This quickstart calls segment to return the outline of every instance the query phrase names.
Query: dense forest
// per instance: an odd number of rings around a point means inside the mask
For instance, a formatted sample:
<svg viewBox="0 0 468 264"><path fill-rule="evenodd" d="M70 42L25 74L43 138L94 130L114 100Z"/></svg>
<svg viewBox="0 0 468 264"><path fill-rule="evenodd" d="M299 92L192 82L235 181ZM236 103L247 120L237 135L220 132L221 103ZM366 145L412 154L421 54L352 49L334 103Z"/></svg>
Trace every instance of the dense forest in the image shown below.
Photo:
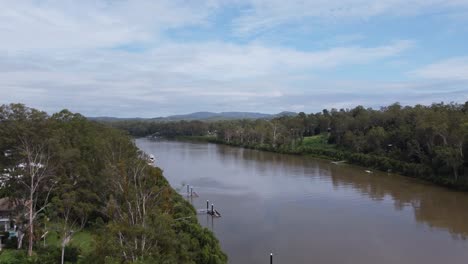
<svg viewBox="0 0 468 264"><path fill-rule="evenodd" d="M0 232L0 236L5 246L0 253L0 263L6 264L21 263L141 263L227 263L227 258L220 248L218 242L211 232L198 224L194 208L170 187L159 168L149 165L147 155L138 150L133 141L126 133L89 120L82 116L65 110L52 115L17 104L0 106L0 197L7 205L9 216L14 222L8 232Z"/></svg>
<svg viewBox="0 0 468 264"><path fill-rule="evenodd" d="M116 127L127 131L134 136L173 137L186 137L213 142L277 152L295 154L308 154L330 159L344 161L381 170L421 178L441 185L468 190L468 101L464 104L448 104L440 103L427 106L420 105L404 107L397 103L377 110L360 106L350 109L333 109L311 114L300 113L295 116L285 116L269 120L262 119L254 120L236 120L212 122L191 121L169 122L152 122L128 121L111 123Z"/></svg>

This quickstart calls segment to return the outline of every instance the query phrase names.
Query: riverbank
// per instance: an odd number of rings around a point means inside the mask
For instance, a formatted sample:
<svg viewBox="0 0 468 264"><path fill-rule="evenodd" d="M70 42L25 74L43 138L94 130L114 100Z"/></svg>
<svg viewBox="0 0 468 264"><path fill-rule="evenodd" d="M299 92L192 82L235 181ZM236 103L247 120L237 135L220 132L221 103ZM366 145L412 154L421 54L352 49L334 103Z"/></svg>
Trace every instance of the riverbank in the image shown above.
<svg viewBox="0 0 468 264"><path fill-rule="evenodd" d="M214 136L179 136L174 139L213 143L258 150L284 154L297 155L306 155L333 161L345 161L350 164L357 165L384 172L390 172L400 174L404 176L420 179L434 184L452 189L463 191L468 191L468 184L457 182L451 179L436 177L432 174L431 168L420 164L404 162L386 157L360 153L355 153L348 151L339 149L335 146L327 143L321 138L317 136L305 138L303 142L295 147L275 148L267 144L257 145L241 144L237 142L227 142L219 139Z"/></svg>

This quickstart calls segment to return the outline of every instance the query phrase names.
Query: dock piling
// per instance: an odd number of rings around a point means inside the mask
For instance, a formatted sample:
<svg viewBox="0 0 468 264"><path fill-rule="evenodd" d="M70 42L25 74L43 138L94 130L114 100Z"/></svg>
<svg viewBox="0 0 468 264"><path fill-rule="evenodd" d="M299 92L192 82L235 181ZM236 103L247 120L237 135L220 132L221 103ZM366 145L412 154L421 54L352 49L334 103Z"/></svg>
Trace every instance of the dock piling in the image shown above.
<svg viewBox="0 0 468 264"><path fill-rule="evenodd" d="M273 264L273 253L270 253L270 264Z"/></svg>

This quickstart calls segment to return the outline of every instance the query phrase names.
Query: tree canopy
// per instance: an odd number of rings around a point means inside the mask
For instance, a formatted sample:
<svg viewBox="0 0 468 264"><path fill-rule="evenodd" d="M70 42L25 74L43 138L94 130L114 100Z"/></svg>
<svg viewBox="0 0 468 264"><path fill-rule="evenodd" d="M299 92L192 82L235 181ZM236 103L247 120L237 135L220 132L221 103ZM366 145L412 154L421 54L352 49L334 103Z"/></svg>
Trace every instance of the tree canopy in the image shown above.
<svg viewBox="0 0 468 264"><path fill-rule="evenodd" d="M56 263L61 261L88 263L225 263L227 259L212 233L198 224L194 208L171 188L163 176L161 169L148 165L147 156L138 149L131 138L123 132L98 123L89 121L81 115L64 110L50 116L43 112L18 104L0 105L0 164L1 182L0 195L16 202L15 222L21 235L27 243L18 237L18 242L11 248L17 248L15 258L22 263ZM91 248L85 251L72 245L76 234L81 232L91 233ZM56 236L59 242L54 245L40 241L46 236ZM10 257L11 252L0 254L0 259ZM22 253L26 243L29 257Z"/></svg>

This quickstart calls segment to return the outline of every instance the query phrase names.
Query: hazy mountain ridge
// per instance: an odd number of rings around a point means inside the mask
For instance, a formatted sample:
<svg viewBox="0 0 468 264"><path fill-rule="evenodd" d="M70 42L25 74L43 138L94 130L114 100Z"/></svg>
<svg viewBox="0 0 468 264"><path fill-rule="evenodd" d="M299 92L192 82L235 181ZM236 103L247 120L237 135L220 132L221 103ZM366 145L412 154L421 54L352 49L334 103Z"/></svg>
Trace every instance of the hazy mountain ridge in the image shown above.
<svg viewBox="0 0 468 264"><path fill-rule="evenodd" d="M125 121L129 120L152 121L168 122L173 121L192 121L196 120L205 121L230 120L243 119L270 119L283 116L293 116L298 114L294 112L283 111L277 114L269 114L253 112L222 112L218 113L214 112L205 112L196 112L188 114L177 115L173 115L165 117L147 118L123 118L103 116L99 117L87 117L88 119L96 121L107 122Z"/></svg>

